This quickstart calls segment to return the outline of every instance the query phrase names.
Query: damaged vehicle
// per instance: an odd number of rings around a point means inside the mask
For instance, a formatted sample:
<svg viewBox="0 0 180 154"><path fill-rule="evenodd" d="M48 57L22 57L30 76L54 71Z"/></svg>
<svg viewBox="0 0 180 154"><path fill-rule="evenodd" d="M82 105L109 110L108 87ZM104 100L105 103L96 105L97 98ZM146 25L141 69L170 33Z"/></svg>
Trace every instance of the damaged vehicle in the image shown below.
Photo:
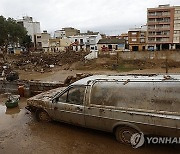
<svg viewBox="0 0 180 154"><path fill-rule="evenodd" d="M180 75L174 75L169 76L159 75L121 75L117 76L95 75L77 81L67 87L63 87L43 93L28 99L27 104L27 109L35 113L38 120L43 121L47 121L54 120L76 125L114 133L117 140L128 145L130 143L130 139L133 134L138 132L142 132L145 134L149 134L175 137L180 136Z"/></svg>

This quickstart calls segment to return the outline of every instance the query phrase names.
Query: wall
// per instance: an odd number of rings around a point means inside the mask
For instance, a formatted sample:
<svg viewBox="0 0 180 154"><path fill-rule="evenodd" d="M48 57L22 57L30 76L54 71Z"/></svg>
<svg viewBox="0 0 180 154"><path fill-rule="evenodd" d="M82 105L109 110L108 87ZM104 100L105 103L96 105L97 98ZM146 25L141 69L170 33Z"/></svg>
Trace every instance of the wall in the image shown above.
<svg viewBox="0 0 180 154"><path fill-rule="evenodd" d="M140 59L138 60L155 59L164 59L165 61L167 55L168 57L168 59L171 60L175 61L180 62L180 52L178 51L156 51L152 52L150 51L146 51L144 52L119 52L119 56L123 59L128 60L133 60L133 59L135 60Z"/></svg>
<svg viewBox="0 0 180 154"><path fill-rule="evenodd" d="M31 35L32 42L34 42L34 36L36 33L40 33L41 32L40 29L40 23L38 22L32 22L24 21L23 24L24 22L24 26L28 32L28 35Z"/></svg>
<svg viewBox="0 0 180 154"><path fill-rule="evenodd" d="M98 51L102 51L102 48L103 46L107 48L107 51L109 51L108 46L111 45L112 45L112 50L116 50L116 46L117 48L117 50L124 50L125 48L125 44L119 44L119 47L118 44L99 44L97 45L98 47Z"/></svg>
<svg viewBox="0 0 180 154"><path fill-rule="evenodd" d="M60 41L60 47L68 47L71 43L70 39L66 38L62 39Z"/></svg>
<svg viewBox="0 0 180 154"><path fill-rule="evenodd" d="M18 87L20 86L24 86L24 90L25 94L24 92L25 97L28 97L33 96L40 93L53 89L64 86L64 83L56 82L49 82L33 81L25 81L21 80L9 82L8 81L0 80L0 93L7 93L18 94Z"/></svg>

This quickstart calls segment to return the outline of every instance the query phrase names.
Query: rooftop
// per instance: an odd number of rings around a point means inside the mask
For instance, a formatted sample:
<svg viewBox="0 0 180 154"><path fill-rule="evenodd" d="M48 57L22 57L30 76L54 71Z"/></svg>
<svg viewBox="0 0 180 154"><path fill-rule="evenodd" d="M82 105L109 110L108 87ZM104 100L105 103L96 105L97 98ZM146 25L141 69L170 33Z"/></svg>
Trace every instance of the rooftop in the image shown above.
<svg viewBox="0 0 180 154"><path fill-rule="evenodd" d="M125 43L125 40L124 39L112 38L111 39L107 38L102 38L104 39L99 40L98 44L121 44Z"/></svg>

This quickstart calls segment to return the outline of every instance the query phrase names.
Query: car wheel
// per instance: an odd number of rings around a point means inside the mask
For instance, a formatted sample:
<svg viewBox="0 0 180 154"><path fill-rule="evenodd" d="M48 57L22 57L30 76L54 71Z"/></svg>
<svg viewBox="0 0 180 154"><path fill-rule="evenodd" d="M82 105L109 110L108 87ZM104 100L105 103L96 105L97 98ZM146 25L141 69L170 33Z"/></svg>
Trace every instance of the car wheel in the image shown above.
<svg viewBox="0 0 180 154"><path fill-rule="evenodd" d="M125 126L120 126L116 128L115 133L116 139L117 141L127 145L131 145L131 138L133 134L137 133L139 132L135 129L131 127Z"/></svg>
<svg viewBox="0 0 180 154"><path fill-rule="evenodd" d="M43 110L37 110L36 113L36 117L38 121L45 122L50 122L51 120L51 119L47 112Z"/></svg>

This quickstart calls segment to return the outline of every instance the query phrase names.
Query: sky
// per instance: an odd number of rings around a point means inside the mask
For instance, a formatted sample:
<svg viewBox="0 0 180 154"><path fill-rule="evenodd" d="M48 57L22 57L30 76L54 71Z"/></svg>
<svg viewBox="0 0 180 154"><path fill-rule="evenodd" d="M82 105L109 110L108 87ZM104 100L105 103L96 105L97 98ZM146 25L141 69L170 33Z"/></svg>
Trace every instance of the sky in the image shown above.
<svg viewBox="0 0 180 154"><path fill-rule="evenodd" d="M164 4L176 5L180 5L180 0L75 0L15 0L0 0L0 15L6 17L11 17L15 19L20 19L24 16L28 15L33 17L34 21L39 21L41 25L41 30L48 30L49 34L64 27L73 27L79 29L83 32L87 30L99 31L108 35L117 35L128 31L129 28L139 27L146 24L147 16L147 8L152 8Z"/></svg>

